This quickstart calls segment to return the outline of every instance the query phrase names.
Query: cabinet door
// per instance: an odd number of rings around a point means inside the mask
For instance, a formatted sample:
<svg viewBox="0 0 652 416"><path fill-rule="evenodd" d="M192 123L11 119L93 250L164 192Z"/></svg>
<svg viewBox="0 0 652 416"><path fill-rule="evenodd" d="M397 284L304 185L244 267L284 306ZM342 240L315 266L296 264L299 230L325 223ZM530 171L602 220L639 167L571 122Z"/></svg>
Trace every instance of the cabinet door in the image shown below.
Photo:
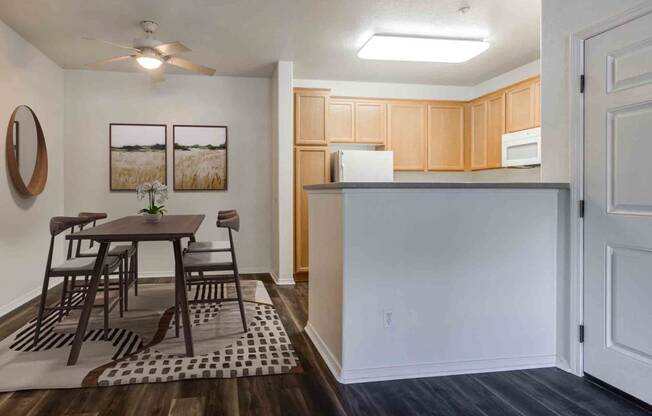
<svg viewBox="0 0 652 416"><path fill-rule="evenodd" d="M295 187L294 191L295 207L295 222L294 226L295 230L295 273L308 272L309 256L309 232L308 228L309 218L307 193L302 189L306 185L326 183L329 181L329 155L327 147L295 147Z"/></svg>
<svg viewBox="0 0 652 416"><path fill-rule="evenodd" d="M541 82L539 78L534 85L534 127L541 127Z"/></svg>
<svg viewBox="0 0 652 416"><path fill-rule="evenodd" d="M464 109L462 105L430 104L428 108L428 170L464 170Z"/></svg>
<svg viewBox="0 0 652 416"><path fill-rule="evenodd" d="M326 123L328 99L328 92L322 91L301 91L295 93L295 145L327 145L326 134Z"/></svg>
<svg viewBox="0 0 652 416"><path fill-rule="evenodd" d="M328 142L343 143L354 142L354 102L338 99L330 99L328 106L328 120L327 124Z"/></svg>
<svg viewBox="0 0 652 416"><path fill-rule="evenodd" d="M527 82L518 85L507 90L506 95L507 104L506 107L506 126L508 132L513 132L533 128L535 124L535 96L534 82Z"/></svg>
<svg viewBox="0 0 652 416"><path fill-rule="evenodd" d="M355 103L355 142L359 143L386 144L386 124L387 120L386 111L386 104L382 102L366 101L359 101Z"/></svg>
<svg viewBox="0 0 652 416"><path fill-rule="evenodd" d="M500 93L499 95L487 98L487 168L496 168L502 166L502 136L505 132L505 97L504 93Z"/></svg>
<svg viewBox="0 0 652 416"><path fill-rule="evenodd" d="M426 104L404 103L397 103L388 104L388 111L389 147L394 153L394 169L410 171L413 170L426 170Z"/></svg>
<svg viewBox="0 0 652 416"><path fill-rule="evenodd" d="M471 169L487 169L487 101L481 101L471 104L471 124L470 157Z"/></svg>

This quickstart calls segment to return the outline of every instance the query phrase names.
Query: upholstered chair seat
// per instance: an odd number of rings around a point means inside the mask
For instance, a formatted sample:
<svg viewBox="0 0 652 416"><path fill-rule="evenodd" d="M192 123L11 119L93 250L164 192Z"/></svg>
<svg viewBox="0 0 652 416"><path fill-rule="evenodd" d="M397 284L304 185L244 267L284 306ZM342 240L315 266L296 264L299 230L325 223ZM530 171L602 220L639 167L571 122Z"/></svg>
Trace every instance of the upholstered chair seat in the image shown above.
<svg viewBox="0 0 652 416"><path fill-rule="evenodd" d="M51 268L51 276L78 275L76 276L84 275L92 275L96 257L86 257L84 258L71 258L60 264ZM116 256L106 256L104 264L104 268L111 272L117 269L120 262L120 258Z"/></svg>
<svg viewBox="0 0 652 416"><path fill-rule="evenodd" d="M212 270L231 270L233 266L232 256L230 251L226 252L187 252L183 259L185 272L194 272Z"/></svg>
<svg viewBox="0 0 652 416"><path fill-rule="evenodd" d="M133 245L129 244L123 244L121 245L111 245L108 252L108 256L131 256L135 253L136 249ZM99 245L95 245L91 247L81 251L76 255L79 257L96 257L99 249Z"/></svg>
<svg viewBox="0 0 652 416"><path fill-rule="evenodd" d="M229 241L208 241L206 242L190 242L187 249L187 252L203 252L226 251L230 251L230 245Z"/></svg>

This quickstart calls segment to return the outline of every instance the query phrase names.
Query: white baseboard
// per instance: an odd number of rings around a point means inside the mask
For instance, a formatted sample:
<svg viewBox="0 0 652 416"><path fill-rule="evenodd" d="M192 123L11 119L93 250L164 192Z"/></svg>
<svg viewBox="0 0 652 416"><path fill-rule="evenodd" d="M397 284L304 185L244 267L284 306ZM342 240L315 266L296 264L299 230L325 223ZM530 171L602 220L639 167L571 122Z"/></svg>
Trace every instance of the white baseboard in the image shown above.
<svg viewBox="0 0 652 416"><path fill-rule="evenodd" d="M314 329L314 328L309 321L305 326L305 331L322 358L333 375L338 382L343 383L340 376L341 374L341 365L337 359L332 353L326 344Z"/></svg>
<svg viewBox="0 0 652 416"><path fill-rule="evenodd" d="M40 286L28 292L23 295L16 298L10 302L4 305L0 306L0 317L4 316L27 303L37 297L41 294L42 287ZM50 280L50 288L51 288L59 284L62 280L62 278L54 278Z"/></svg>
<svg viewBox="0 0 652 416"><path fill-rule="evenodd" d="M6 315L16 309L40 295L41 291L41 287L34 289L4 305L0 307L0 317Z"/></svg>
<svg viewBox="0 0 652 416"><path fill-rule="evenodd" d="M139 271L138 276L145 279L150 278L165 278L174 276L174 270L164 270L162 271ZM240 274L271 274L270 270L263 268L252 267L250 268L244 268L239 270Z"/></svg>
<svg viewBox="0 0 652 416"><path fill-rule="evenodd" d="M556 361L556 355L547 355L545 356L535 356L493 359L461 361L445 363L433 363L410 365L382 367L364 369L342 370L339 382L345 384L403 379L442 376L466 374L493 372L538 368L555 367Z"/></svg>
<svg viewBox="0 0 652 416"><path fill-rule="evenodd" d="M271 272L268 272L276 284L277 285L293 285L296 283L295 282L292 276L291 276L284 278L279 278L279 276L273 271L269 271Z"/></svg>
<svg viewBox="0 0 652 416"><path fill-rule="evenodd" d="M345 384L403 379L492 372L550 367L555 367L557 363L557 357L553 355L532 356L460 361L439 363L430 363L355 369L342 369L341 365L336 359L309 321L305 328L306 333L333 375L338 382Z"/></svg>
<svg viewBox="0 0 652 416"><path fill-rule="evenodd" d="M574 374L574 373L567 360L563 359L564 358L557 357L556 362L556 367L564 371Z"/></svg>
<svg viewBox="0 0 652 416"><path fill-rule="evenodd" d="M0 317L4 316L40 295L42 287L40 286L18 297L7 304L0 306ZM145 279L156 278L165 278L174 276L174 270L165 270L163 271L139 271L139 278ZM271 274L266 268L245 268L239 272L242 274ZM62 281L62 278L53 278L50 282L50 289ZM290 283L276 283L279 284L294 284L294 280Z"/></svg>
<svg viewBox="0 0 652 416"><path fill-rule="evenodd" d="M138 273L138 277L139 279L160 278L170 278L174 276L174 271L168 270L164 271L153 271L145 272L139 271Z"/></svg>
<svg viewBox="0 0 652 416"><path fill-rule="evenodd" d="M269 268L263 267L246 267L239 270L240 274L271 274L271 272Z"/></svg>

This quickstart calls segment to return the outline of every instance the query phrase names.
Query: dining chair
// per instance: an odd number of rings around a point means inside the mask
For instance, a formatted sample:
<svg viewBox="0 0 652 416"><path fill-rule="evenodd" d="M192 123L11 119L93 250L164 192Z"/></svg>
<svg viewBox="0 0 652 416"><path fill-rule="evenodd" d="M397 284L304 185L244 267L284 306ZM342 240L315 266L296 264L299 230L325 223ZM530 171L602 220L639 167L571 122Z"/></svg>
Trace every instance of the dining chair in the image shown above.
<svg viewBox="0 0 652 416"><path fill-rule="evenodd" d="M233 301L238 301L243 329L247 333L247 326L234 242L233 231L239 232L240 226L240 219L236 210L219 211L216 227L227 229L228 233L228 241L201 242L191 242L185 252L183 258L184 271L189 274L188 284L191 286L218 284L222 287L220 297L213 299L198 299L190 301L190 303L201 303L214 302L219 303ZM234 298L224 297L224 283L235 283L236 294ZM178 304L175 310L176 332L178 336ZM209 275L206 273L222 273ZM198 273L194 277L192 273Z"/></svg>
<svg viewBox="0 0 652 416"><path fill-rule="evenodd" d="M230 242L228 241L210 241L204 242L190 241L184 253L189 252L203 253L210 252L226 252L230 251ZM237 214L237 210L222 210L218 212L218 221L225 219ZM224 297L224 283L220 283L220 296ZM189 280L187 281L192 282L192 277L190 273L188 273ZM203 277L203 272L199 272L199 278ZM191 285L189 283L188 288L190 289Z"/></svg>
<svg viewBox="0 0 652 416"><path fill-rule="evenodd" d="M138 279L137 275L138 271L138 257L137 242L129 244L111 245L107 254L111 256L116 256L120 257L123 264L123 270L125 271L124 280L122 275L118 274L118 282L110 282L110 290L115 291L119 291L119 313L122 318L123 312L128 310L128 292L130 287L134 285L134 293L137 297L137 291ZM75 257L96 257L99 246L92 240L78 240L76 246ZM92 219L91 226L96 226L97 221L108 217L106 213L80 212L78 216ZM84 241L89 241L87 249L83 249ZM77 284L76 279L73 278L72 283L73 287ZM86 224L79 226L79 231L83 230ZM88 285L88 276L84 280L84 285Z"/></svg>
<svg viewBox="0 0 652 416"><path fill-rule="evenodd" d="M83 306L62 301L55 306L47 306L47 297L50 279L54 277L63 277L63 291L70 291L68 283L69 277L91 276L96 262L94 257L72 258L72 241L68 241L67 259L62 263L56 266L52 265L55 240L58 235L68 230L74 230L74 227L91 223L92 219L88 217L69 217L59 216L51 218L49 224L50 242L38 312L35 328L34 345L38 344L43 319L46 312L59 312L59 320L63 312L67 313L75 309L81 309ZM117 269L121 274L122 263L120 257L114 256L106 256L102 269L104 276L104 297L103 304L95 307L102 307L104 311L104 339L108 337L109 311L109 291L107 290L109 282L109 274ZM86 293L86 287L77 287L73 293Z"/></svg>

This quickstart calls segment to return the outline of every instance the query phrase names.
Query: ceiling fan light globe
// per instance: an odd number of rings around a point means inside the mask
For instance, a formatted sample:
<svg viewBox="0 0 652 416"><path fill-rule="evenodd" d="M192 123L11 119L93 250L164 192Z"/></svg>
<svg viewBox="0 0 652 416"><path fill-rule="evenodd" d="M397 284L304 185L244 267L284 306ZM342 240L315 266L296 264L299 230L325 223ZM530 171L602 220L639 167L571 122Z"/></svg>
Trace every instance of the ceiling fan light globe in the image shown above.
<svg viewBox="0 0 652 416"><path fill-rule="evenodd" d="M149 56L141 56L136 58L136 59L140 66L144 68L149 70L153 70L158 68L162 65L162 60L158 58Z"/></svg>

